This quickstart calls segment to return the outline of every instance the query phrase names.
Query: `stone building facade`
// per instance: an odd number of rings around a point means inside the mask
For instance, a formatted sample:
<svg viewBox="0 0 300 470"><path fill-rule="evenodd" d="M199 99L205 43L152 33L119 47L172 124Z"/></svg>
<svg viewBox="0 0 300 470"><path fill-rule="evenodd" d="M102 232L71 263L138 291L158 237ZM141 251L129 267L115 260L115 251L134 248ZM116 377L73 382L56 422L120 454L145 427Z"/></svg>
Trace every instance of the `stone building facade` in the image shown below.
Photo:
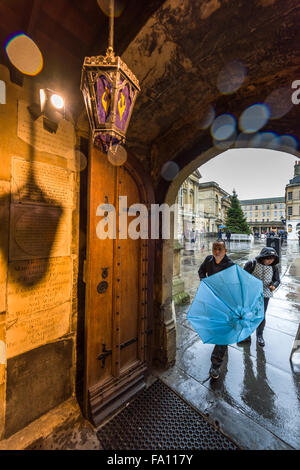
<svg viewBox="0 0 300 470"><path fill-rule="evenodd" d="M255 234L257 231L260 236L262 233L269 232L273 228L276 230L281 230L285 227L283 222L285 218L285 197L276 197L274 198L263 198L257 199L241 200L240 203L248 224Z"/></svg>
<svg viewBox="0 0 300 470"><path fill-rule="evenodd" d="M225 191L215 182L200 183L201 176L198 170L197 170L186 179L180 188L176 201L178 205L178 212L175 237L182 243L186 241L190 242L192 238L203 236L216 236L219 226L224 224L228 208L230 207L230 194Z"/></svg>
<svg viewBox="0 0 300 470"><path fill-rule="evenodd" d="M289 239L298 239L298 232L300 229L300 162L296 160L294 167L294 176L289 182L286 186L285 191L286 215L286 221L288 236Z"/></svg>

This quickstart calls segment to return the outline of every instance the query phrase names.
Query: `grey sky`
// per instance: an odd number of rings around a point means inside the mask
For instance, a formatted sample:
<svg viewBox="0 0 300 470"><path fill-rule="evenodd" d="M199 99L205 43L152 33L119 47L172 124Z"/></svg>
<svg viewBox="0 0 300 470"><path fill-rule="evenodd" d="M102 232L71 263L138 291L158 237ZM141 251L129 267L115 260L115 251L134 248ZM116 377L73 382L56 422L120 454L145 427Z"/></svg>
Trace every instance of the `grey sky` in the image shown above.
<svg viewBox="0 0 300 470"><path fill-rule="evenodd" d="M214 158L200 167L199 170L202 176L201 182L215 181L225 190L231 194L234 187L240 200L247 199L271 197L284 197L285 193L285 186L294 175L294 164L297 159L296 156L282 152L272 150L260 149L249 149L230 149Z"/></svg>

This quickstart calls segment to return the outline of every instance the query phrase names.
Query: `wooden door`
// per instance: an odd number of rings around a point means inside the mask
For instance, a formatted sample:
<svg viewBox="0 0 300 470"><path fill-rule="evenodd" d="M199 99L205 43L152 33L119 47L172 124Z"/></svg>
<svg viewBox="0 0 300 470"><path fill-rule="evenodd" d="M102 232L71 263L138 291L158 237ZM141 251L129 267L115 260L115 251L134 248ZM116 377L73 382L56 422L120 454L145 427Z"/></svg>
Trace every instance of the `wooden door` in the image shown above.
<svg viewBox="0 0 300 470"><path fill-rule="evenodd" d="M90 156L88 199L88 222L87 255L85 272L86 290L85 375L85 414L98 426L104 418L145 386L145 377L149 373L150 361L150 335L151 331L149 314L151 310L153 265L150 259L152 249L151 240L119 239L119 206L120 196L127 196L127 207L136 203L143 203L149 206L149 192L141 178L142 171L136 172L137 165L129 162L124 166L118 167L111 165L104 154L96 148L92 146ZM102 218L97 215L97 208L103 204L112 204L116 211L116 238L99 239L96 231L97 225ZM133 217L128 217L129 224Z"/></svg>

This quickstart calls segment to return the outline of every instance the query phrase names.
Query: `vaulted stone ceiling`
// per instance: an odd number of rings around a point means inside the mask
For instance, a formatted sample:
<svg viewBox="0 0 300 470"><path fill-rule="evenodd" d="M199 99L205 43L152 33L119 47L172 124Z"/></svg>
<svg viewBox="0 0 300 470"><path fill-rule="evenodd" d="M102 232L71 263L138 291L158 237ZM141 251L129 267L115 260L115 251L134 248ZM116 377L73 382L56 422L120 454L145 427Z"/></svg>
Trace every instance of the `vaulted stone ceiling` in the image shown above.
<svg viewBox="0 0 300 470"><path fill-rule="evenodd" d="M128 134L128 143L147 162L151 154L152 177L158 178L161 165L166 161L188 151L201 152L201 142L210 138L208 130L201 129L201 124L210 104L214 107L217 116L223 113L230 113L237 118L248 106L265 100L275 90L283 87L290 88L293 81L300 78L300 39L299 35L300 15L300 3L296 0L167 0L151 17L125 51L123 58L139 78L142 92L136 103ZM218 76L225 66L235 60L241 61L246 66L246 77L240 88L228 95L221 94L217 86ZM300 138L299 112L300 106L294 107L280 119L270 121L263 130L270 130L281 134L290 133Z"/></svg>
<svg viewBox="0 0 300 470"><path fill-rule="evenodd" d="M213 144L209 129L203 129L201 124L210 105L214 107L215 115L230 113L237 119L248 106L265 100L271 92L283 87L290 88L293 81L300 80L300 43L299 39L300 7L298 0L118 0L124 2L124 12L115 21L115 48L139 79L142 91L137 100L128 132L128 145L151 171L153 177L158 183L160 168L164 162L171 159L179 160L182 153L195 155ZM2 43L14 31L23 30L33 38L43 52L45 63L44 69L40 75L32 80L42 80L47 86L66 93L68 105L75 116L83 111L83 100L79 90L81 67L85 55L104 54L107 46L108 20L99 7L96 0L0 0L0 38ZM222 94L217 85L219 74L231 61L240 61L246 68L246 77L240 87L232 94ZM300 141L299 106L294 106L279 119L270 120L264 129L284 134L294 134ZM0 59L1 63L9 64L1 47Z"/></svg>

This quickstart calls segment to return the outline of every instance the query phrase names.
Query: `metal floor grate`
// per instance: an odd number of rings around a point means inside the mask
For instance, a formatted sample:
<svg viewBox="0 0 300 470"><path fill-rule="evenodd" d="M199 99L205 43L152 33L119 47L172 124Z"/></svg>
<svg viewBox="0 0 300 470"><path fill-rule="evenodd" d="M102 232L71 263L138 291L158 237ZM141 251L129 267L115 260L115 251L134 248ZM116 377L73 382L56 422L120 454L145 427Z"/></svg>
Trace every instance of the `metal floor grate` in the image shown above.
<svg viewBox="0 0 300 470"><path fill-rule="evenodd" d="M129 405L97 431L97 435L104 450L180 450L186 449L201 450L235 450L239 448L206 420L167 386L158 379L148 389L144 389Z"/></svg>

